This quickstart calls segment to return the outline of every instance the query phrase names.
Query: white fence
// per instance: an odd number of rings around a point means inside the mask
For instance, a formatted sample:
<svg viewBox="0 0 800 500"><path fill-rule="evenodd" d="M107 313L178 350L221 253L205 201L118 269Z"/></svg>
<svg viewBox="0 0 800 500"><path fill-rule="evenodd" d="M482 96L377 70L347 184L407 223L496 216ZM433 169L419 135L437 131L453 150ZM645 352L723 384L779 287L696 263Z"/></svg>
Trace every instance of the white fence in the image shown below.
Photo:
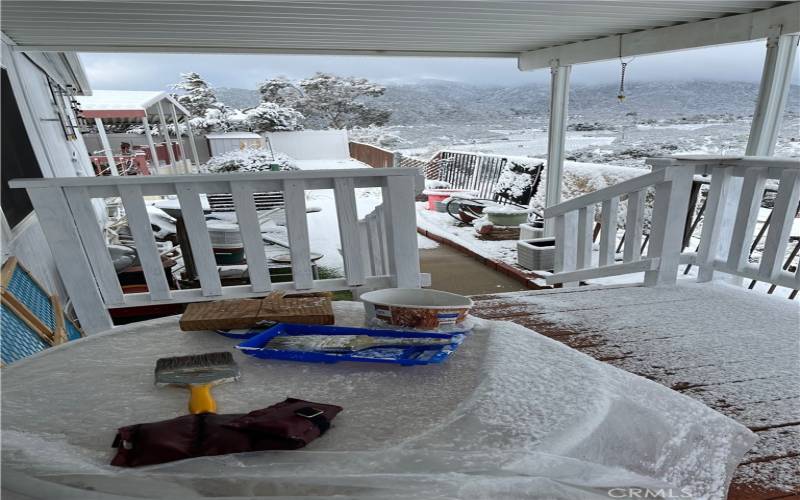
<svg viewBox="0 0 800 500"><path fill-rule="evenodd" d="M645 285L675 282L679 264L695 264L699 266L698 281L708 281L718 271L794 289L800 288L800 270L792 274L783 268L790 232L800 198L800 161L760 157L731 158L697 156L648 160L653 172L545 209L544 218L555 218L556 238L556 254L555 273L547 278L548 283L572 284L589 279L640 272L645 272ZM698 254L681 252L692 181L695 175L710 175L711 179ZM777 182L777 194L760 263L756 265L747 262L765 186L768 181ZM650 188L655 190L649 246L645 257L640 253L645 198ZM592 230L596 204L602 205L598 264L592 264ZM624 202L626 210L622 262L616 263L617 211Z"/></svg>
<svg viewBox="0 0 800 500"><path fill-rule="evenodd" d="M107 308L111 308L265 295L275 289L313 291L349 289L356 291L387 287L419 287L422 279L419 269L414 200L418 171L414 169L348 169L332 170L151 177L58 178L10 181L11 187L27 189L60 273L82 325L89 332L103 331L112 327ZM146 210L143 196L178 195L201 288L172 291L168 284ZM222 286L200 200L200 194L232 193L247 260L251 285ZM92 198L121 197L148 287L148 293L123 293L91 203ZM334 189L345 274L337 279L313 279L305 199L305 190ZM293 282L271 284L253 193L279 191L284 193ZM354 188L381 187L383 204L361 224L358 219ZM381 245L372 242L379 233Z"/></svg>

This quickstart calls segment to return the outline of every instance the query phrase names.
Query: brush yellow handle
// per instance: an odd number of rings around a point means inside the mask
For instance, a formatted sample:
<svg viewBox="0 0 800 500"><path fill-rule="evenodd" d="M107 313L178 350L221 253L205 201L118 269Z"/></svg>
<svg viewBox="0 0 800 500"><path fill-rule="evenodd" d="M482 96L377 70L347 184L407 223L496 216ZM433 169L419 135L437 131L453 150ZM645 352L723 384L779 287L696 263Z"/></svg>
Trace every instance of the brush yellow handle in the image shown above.
<svg viewBox="0 0 800 500"><path fill-rule="evenodd" d="M211 393L212 384L204 384L200 385L189 385L190 392L189 409L191 414L210 413L216 413L217 407L216 403Z"/></svg>

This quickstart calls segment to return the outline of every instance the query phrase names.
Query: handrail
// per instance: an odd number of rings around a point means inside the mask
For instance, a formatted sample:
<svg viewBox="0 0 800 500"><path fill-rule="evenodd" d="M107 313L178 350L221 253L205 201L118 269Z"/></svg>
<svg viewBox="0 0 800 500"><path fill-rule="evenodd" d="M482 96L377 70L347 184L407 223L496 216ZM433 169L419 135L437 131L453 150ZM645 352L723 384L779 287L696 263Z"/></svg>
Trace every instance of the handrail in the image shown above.
<svg viewBox="0 0 800 500"><path fill-rule="evenodd" d="M84 186L88 187L97 186L136 184L201 183L220 181L224 182L237 181L326 179L333 177L332 172L337 176L356 178L389 177L417 174L416 168L401 168L385 170L380 170L361 168L353 169L305 170L266 172L209 174L162 176L128 176L118 179L107 176L99 177L66 177L44 178L24 178L9 180L9 186L13 188L22 188Z"/></svg>
<svg viewBox="0 0 800 500"><path fill-rule="evenodd" d="M545 218L552 218L587 206L594 205L613 198L621 196L634 191L638 191L663 181L668 180L670 175L668 170L658 170L619 183L563 202L557 205L545 208L543 214Z"/></svg>

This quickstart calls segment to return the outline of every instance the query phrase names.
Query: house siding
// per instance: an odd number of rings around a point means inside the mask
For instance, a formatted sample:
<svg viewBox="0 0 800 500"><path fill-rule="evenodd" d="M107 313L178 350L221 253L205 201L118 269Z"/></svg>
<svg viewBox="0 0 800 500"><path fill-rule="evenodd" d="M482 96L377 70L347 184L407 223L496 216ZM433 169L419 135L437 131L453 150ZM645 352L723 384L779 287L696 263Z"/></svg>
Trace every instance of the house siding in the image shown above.
<svg viewBox="0 0 800 500"><path fill-rule="evenodd" d="M67 177L93 174L83 139L79 133L76 140L67 140L60 123L53 108L47 76L61 84L69 84L62 75L71 73L65 69L54 66L52 58L35 58L37 64L23 54L12 51L6 41L2 39L2 66L7 71L25 127L44 177ZM52 293L57 294L63 300L68 299L51 253L35 214L31 214L11 229L2 215L2 261L13 255ZM3 183L11 179L2 178Z"/></svg>

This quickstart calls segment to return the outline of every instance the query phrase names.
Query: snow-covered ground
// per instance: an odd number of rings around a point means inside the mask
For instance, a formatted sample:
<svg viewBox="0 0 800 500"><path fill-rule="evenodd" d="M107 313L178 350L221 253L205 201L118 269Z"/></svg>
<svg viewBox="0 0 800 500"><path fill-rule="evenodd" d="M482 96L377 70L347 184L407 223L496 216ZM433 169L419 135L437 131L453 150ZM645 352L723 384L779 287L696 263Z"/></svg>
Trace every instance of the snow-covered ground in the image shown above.
<svg viewBox="0 0 800 500"><path fill-rule="evenodd" d="M522 130L492 130L492 132L501 136L502 140L493 140L455 141L451 148L459 151L520 156L540 157L547 154L547 133L540 129L524 129ZM615 140L614 135L602 135L598 133L568 132L566 139L566 151L573 151L591 147L603 147L612 144ZM433 148L429 146L400 149L401 153L405 155L426 158L431 156L437 150L443 148Z"/></svg>
<svg viewBox="0 0 800 500"><path fill-rule="evenodd" d="M678 154L743 154L747 143L750 121L746 118L725 121L711 118L683 119L637 120L635 116L589 124L590 131L567 131L565 148L571 160L643 168L645 159L650 156ZM398 149L405 155L428 159L439 149L451 149L482 153L540 157L546 156L547 138L546 123L533 120L521 127L521 121L506 122L488 121L484 123L462 123L444 126L436 123L422 125L386 126L377 129L376 137L392 136L397 143L390 148ZM777 156L800 157L800 119L793 115L787 117L783 124L776 149ZM576 118L572 117L573 129ZM582 117L588 121L592 117Z"/></svg>

